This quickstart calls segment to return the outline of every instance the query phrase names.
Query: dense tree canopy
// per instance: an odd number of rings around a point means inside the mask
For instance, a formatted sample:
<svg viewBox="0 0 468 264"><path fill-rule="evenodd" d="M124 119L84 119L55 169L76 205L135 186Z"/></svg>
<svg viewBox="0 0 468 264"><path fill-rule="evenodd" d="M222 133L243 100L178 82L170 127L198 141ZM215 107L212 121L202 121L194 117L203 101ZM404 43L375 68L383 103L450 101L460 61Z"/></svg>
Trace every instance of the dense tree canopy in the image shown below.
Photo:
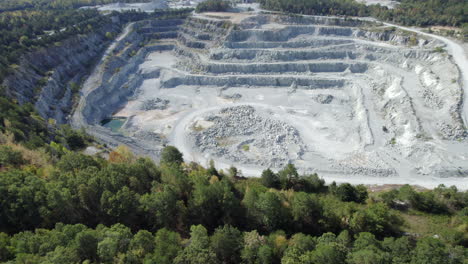
<svg viewBox="0 0 468 264"><path fill-rule="evenodd" d="M17 262L77 263L84 261L108 263L116 262L135 263L370 263L437 263L441 259L448 259L450 263L460 263L466 257L468 240L465 226L439 231L439 237L420 238L402 235L403 221L398 210L427 210L418 204L409 202L405 208L395 207L396 202L416 196L427 196L448 209L427 212L451 216L454 223L466 222L468 216L462 212L468 205L467 193L441 186L433 191L417 192L408 186L364 200L358 197L369 197L366 188L346 184L326 186L305 190L295 185L308 176L296 175L294 166L288 165L284 170L287 179L295 179L290 186L271 188L269 180L233 178L221 171L215 173L195 164L171 163L154 164L151 160L127 155L126 162L105 160L73 152L64 153L51 165L46 174L38 167L32 170L20 151L15 154L20 161L0 171L0 233L0 261L13 260ZM164 151L178 153L172 146ZM115 151L125 152L122 147ZM6 152L13 151L4 147Z"/></svg>
<svg viewBox="0 0 468 264"><path fill-rule="evenodd" d="M99 12L93 9L86 9L82 10L26 10L0 13L0 82L9 73L15 69L21 55L34 50L54 44L55 45L67 38L81 34L89 33L110 22L110 17L99 14ZM39 73L45 76L48 69L38 69Z"/></svg>
<svg viewBox="0 0 468 264"><path fill-rule="evenodd" d="M0 13L6 11L12 11L30 9L73 9L78 8L84 6L92 6L117 2L142 2L137 0L125 0L121 1L111 0L2 0L0 3Z"/></svg>
<svg viewBox="0 0 468 264"><path fill-rule="evenodd" d="M197 13L202 12L222 12L226 11L231 8L230 2L225 0L205 0L207 1L200 2L197 6L195 10Z"/></svg>
<svg viewBox="0 0 468 264"><path fill-rule="evenodd" d="M330 0L326 1L314 0L259 0L263 7L274 10L301 14L324 15L366 16L373 16L377 18L407 25L421 26L436 25L462 26L468 22L467 9L468 11L468 2L456 0L401 0L399 5L394 9L390 9L379 5L367 6L354 0Z"/></svg>

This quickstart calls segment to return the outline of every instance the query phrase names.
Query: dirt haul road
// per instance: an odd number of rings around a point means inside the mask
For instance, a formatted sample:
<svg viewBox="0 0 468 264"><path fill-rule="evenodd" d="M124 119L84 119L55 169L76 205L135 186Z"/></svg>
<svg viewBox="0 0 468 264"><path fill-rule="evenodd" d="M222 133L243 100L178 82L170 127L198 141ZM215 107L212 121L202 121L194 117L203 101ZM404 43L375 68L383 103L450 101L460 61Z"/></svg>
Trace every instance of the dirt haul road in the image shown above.
<svg viewBox="0 0 468 264"><path fill-rule="evenodd" d="M463 108L463 120L466 128L468 125L468 58L462 46L456 42L447 38L437 35L424 32L419 29L401 26L389 23L384 23L385 25L390 26L417 33L418 34L439 40L446 44L447 51L452 57L454 61L458 67L461 75L460 81L464 91Z"/></svg>

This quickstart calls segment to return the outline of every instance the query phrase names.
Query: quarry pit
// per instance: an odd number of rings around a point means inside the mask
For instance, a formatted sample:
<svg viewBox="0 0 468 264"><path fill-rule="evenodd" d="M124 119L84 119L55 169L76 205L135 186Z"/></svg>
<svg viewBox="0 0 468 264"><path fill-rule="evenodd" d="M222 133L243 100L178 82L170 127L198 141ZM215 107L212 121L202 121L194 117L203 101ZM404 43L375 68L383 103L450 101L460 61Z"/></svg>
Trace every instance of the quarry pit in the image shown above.
<svg viewBox="0 0 468 264"><path fill-rule="evenodd" d="M238 167L244 176L259 176L263 168L278 170L292 162L300 173L317 173L327 181L373 184L416 184L431 188L441 183L468 189L468 147L466 136L462 71L441 40L390 26L379 22L346 18L310 16L294 16L257 12L213 13L195 14L186 19L150 20L131 23L109 48L84 85L79 105L72 118L74 127L86 127L88 132L110 146L127 145L136 153L158 159L161 149L167 145L175 145L184 155L184 159L206 165L213 159L217 168ZM109 118L119 120L117 128L110 129L101 122Z"/></svg>

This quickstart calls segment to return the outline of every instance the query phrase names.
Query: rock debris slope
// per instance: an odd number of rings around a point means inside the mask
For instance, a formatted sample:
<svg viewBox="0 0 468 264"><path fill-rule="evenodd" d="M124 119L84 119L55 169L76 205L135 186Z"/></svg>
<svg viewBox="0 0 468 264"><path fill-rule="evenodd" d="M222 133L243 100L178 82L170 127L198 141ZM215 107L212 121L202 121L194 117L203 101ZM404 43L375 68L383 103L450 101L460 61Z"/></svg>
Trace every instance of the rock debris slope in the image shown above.
<svg viewBox="0 0 468 264"><path fill-rule="evenodd" d="M205 164L212 158L219 167L237 166L246 175L257 176L266 166L276 169L293 162L304 173L317 172L326 179L362 183L410 183L432 186L443 183L467 187L468 150L465 138L466 132L461 114L463 103L462 78L456 65L440 41L375 22L312 16L296 17L268 14L197 14L183 21L145 22L134 26L138 28L119 41L134 43L128 48L121 46L109 60L122 60L117 71L114 65L102 70L102 85L84 87L94 95L81 98L85 106L78 110L74 125L89 125L89 131L114 144L127 143L137 151L157 157L163 144L171 144L183 151L185 159ZM99 126L99 121L112 115L128 118L118 135ZM118 55L134 48L136 53L130 58Z"/></svg>

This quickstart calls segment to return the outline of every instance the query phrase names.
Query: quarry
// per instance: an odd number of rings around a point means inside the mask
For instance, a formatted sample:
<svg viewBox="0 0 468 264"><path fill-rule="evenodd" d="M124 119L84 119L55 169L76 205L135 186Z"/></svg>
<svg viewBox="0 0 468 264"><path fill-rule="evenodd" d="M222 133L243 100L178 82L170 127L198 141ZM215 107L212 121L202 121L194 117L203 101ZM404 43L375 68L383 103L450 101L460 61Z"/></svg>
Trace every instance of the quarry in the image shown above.
<svg viewBox="0 0 468 264"><path fill-rule="evenodd" d="M253 10L234 13L211 13L193 14L185 19L155 19L130 23L110 46L83 85L79 102L69 121L76 128L84 127L92 135L109 146L127 145L136 153L158 159L161 149L167 145L173 145L183 153L187 162L193 161L205 166L213 159L217 168L226 169L234 165L246 176L259 176L263 169L279 170L289 163L294 164L300 173L317 173L327 181L373 184L406 183L432 187L442 184L468 189L468 146L466 138L464 92L466 85L465 58L456 58L443 40L372 20L337 17L295 16Z"/></svg>

